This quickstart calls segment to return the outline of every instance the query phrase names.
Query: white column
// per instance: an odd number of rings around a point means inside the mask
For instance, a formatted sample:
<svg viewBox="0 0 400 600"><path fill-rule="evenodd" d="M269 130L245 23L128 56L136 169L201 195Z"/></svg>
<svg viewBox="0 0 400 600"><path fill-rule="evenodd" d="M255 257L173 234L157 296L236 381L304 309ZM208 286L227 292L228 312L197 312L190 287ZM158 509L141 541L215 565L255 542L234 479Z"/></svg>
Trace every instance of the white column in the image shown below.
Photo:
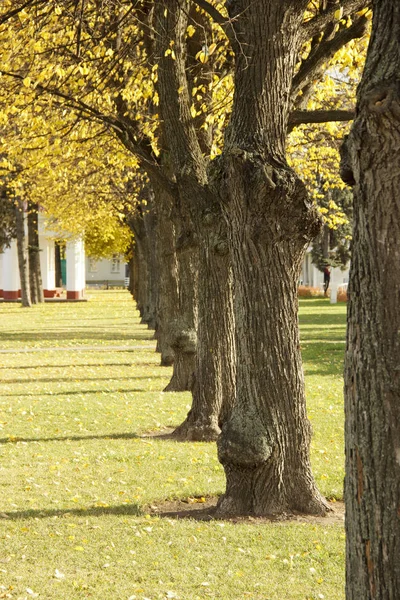
<svg viewBox="0 0 400 600"><path fill-rule="evenodd" d="M53 240L49 240L44 235L40 237L40 261L42 278L44 297L54 297L55 293L55 244Z"/></svg>
<svg viewBox="0 0 400 600"><path fill-rule="evenodd" d="M3 254L2 263L3 296L5 300L17 300L19 296L20 285L19 268L18 259L17 244L15 240L13 240L10 247L5 249Z"/></svg>
<svg viewBox="0 0 400 600"><path fill-rule="evenodd" d="M312 284L311 282L312 287L321 288L321 290L323 286L321 282L323 278L322 274L316 266L312 264L312 275L311 280L312 278Z"/></svg>
<svg viewBox="0 0 400 600"><path fill-rule="evenodd" d="M67 292L67 300L78 300L83 298L85 286L85 264L84 241L79 239L75 240L67 241L66 248L66 276L67 280L66 284Z"/></svg>

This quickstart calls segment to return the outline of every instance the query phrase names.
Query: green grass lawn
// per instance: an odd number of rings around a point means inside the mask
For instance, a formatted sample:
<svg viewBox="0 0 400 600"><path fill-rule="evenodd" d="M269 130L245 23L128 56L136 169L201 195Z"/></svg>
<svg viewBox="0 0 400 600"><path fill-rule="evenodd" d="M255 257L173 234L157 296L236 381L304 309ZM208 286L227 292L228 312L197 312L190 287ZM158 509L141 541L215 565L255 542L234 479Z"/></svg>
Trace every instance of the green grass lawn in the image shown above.
<svg viewBox="0 0 400 600"><path fill-rule="evenodd" d="M126 291L88 292L88 303L50 304L24 309L14 304L0 304L0 598L60 600L91 598L98 600L193 599L201 598L272 600L342 600L344 596L344 531L342 526L287 522L259 523L248 519L237 523L151 516L151 505L169 499L215 496L224 490L224 473L216 458L215 444L178 442L142 436L181 423L191 402L188 394L162 393L172 371L159 365L152 333L140 323L134 304ZM312 457L314 472L321 491L330 499L342 499L343 478L343 426L342 369L345 329L345 306L318 299L302 300L300 319L309 415L313 426Z"/></svg>

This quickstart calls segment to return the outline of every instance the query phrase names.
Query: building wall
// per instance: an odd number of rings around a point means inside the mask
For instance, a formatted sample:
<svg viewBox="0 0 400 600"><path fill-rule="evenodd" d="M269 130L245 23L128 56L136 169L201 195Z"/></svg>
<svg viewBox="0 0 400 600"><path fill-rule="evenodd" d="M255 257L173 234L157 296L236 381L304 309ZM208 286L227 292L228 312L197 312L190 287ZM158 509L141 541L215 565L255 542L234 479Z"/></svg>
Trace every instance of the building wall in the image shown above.
<svg viewBox="0 0 400 600"><path fill-rule="evenodd" d="M113 259L94 259L86 257L86 282L88 285L93 284L103 284L107 282L116 285L123 285L125 277L125 260L123 255L114 255Z"/></svg>

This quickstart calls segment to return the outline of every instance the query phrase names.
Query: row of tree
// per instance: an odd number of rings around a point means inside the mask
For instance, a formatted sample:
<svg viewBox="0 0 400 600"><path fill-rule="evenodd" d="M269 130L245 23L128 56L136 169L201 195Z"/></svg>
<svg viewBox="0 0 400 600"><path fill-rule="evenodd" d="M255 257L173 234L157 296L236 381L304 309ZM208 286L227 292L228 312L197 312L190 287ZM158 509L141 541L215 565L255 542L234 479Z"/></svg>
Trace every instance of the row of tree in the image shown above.
<svg viewBox="0 0 400 600"><path fill-rule="evenodd" d="M214 2L181 0L161 2L23 0L4 3L2 39L3 121L12 121L10 104L20 111L51 111L62 124L72 118L96 121L134 157L144 183L137 194L139 208L132 217L125 214L135 232L137 265L132 282L144 319L156 328L163 362L174 362L174 384L192 389L193 406L177 434L188 439L215 439L218 435L218 454L226 472L227 488L219 503L219 514L268 514L294 511L325 515L328 506L315 487L309 460L310 427L307 420L297 321L297 284L304 252L321 227L321 217L304 184L287 159L287 134L302 123L347 120L354 114L343 91L324 108L319 104L327 69L340 91L350 84L352 66L359 67L358 58L342 49L364 35L368 25L368 0L271 0ZM394 557L398 556L400 491L398 433L400 328L398 306L400 283L398 198L399 88L398 80L400 7L389 0L375 0L373 33L353 130L344 146L342 175L347 183L356 184L354 234L347 353L346 357L348 588L348 598L397 598L400 588L400 569ZM315 188L328 187L329 177L322 173ZM339 52L340 64L328 69L329 62ZM300 146L293 160L306 153Z"/></svg>
<svg viewBox="0 0 400 600"><path fill-rule="evenodd" d="M129 221L135 232L138 268L136 296L145 321L156 328L163 363L174 362L174 376L168 389L192 389L193 407L176 434L187 439L217 439L227 478L227 491L220 503L220 512L265 514L293 510L323 514L328 507L314 485L309 459L310 432L306 412L297 323L297 283L305 249L321 228L321 218L302 181L285 159L288 131L303 122L349 118L353 111L307 109L308 100L325 76L326 64L345 44L364 35L369 21L364 2L347 2L340 8L336 1L316 5L262 2L252 5L232 3L223 8L206 2L109 2L26 3L2 35L6 51L3 72L5 100L12 93L13 105L23 112L32 137L56 126L61 132L90 117L113 133L131 155L147 180L138 193L140 208ZM10 103L4 102L3 118L12 123ZM52 116L45 124L49 108Z"/></svg>

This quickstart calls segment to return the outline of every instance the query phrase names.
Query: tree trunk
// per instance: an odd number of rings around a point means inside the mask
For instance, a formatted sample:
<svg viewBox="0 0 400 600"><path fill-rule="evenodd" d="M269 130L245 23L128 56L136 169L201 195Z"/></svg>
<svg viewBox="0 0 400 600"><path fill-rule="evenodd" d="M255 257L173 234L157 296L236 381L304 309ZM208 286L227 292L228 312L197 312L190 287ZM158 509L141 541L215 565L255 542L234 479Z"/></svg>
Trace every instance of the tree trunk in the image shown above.
<svg viewBox="0 0 400 600"><path fill-rule="evenodd" d="M148 190L148 210L144 211L143 219L145 234L145 241L144 239L145 248L144 257L147 263L148 282L147 297L143 319L150 329L156 329L157 317L158 296L159 292L159 273L156 256L156 238L157 216L154 204L153 194L152 190Z"/></svg>
<svg viewBox="0 0 400 600"><path fill-rule="evenodd" d="M214 214L218 214L215 197L207 187L207 162L202 153L206 144L205 139L199 144L198 134L190 115L191 92L186 77L187 67L185 39L190 5L186 2L179 4L172 1L165 3L155 2L155 20L158 30L156 53L160 56L158 72L158 88L166 137L169 141L170 156L177 182L176 186L180 205L185 215L189 215L200 245L199 278L198 282L199 298L199 321L197 341L196 381L193 390L193 406L186 420L176 431L176 435L184 439L215 439L218 434L221 410L226 398L231 403L234 397L234 373L235 363L232 345L233 337L232 333L233 321L230 298L229 271L218 256L220 239L218 218ZM170 48L171 35L174 36L175 59L171 60L165 49Z"/></svg>
<svg viewBox="0 0 400 600"><path fill-rule="evenodd" d="M236 398L231 417L223 428L218 443L219 458L225 469L227 480L226 494L220 499L219 512L226 514L269 514L295 511L311 513L324 513L327 507L315 487L309 460L310 428L306 412L297 318L297 285L303 257L309 240L318 229L318 221L312 210L303 187L288 167L274 170L275 179L280 184L273 186L263 174L268 165L248 153L244 156L224 157L226 186L223 195L231 200L226 206L235 285L235 309L237 364L237 383ZM258 186L251 186L251 181L258 181Z"/></svg>
<svg viewBox="0 0 400 600"><path fill-rule="evenodd" d="M21 299L23 307L31 307L31 301L29 283L28 258L26 244L25 221L24 214L25 216L24 204L21 200L17 200L16 207L15 206L16 222L17 244L19 269L21 288Z"/></svg>
<svg viewBox="0 0 400 600"><path fill-rule="evenodd" d="M235 54L235 92L231 119L226 131L223 157L211 161L209 174L190 112L191 100L186 76L185 41L188 14L186 2L155 2L159 61L158 86L161 113L170 143L181 202L189 207L203 246L203 228L198 221L199 210L203 219L217 198L225 215L235 291L235 319L239 324L237 335L237 392L230 418L223 426L219 444L219 454L227 476L227 492L219 507L221 513L279 513L294 510L323 514L328 508L316 489L311 473L309 457L309 426L306 414L298 335L296 285L306 245L319 230L319 220L298 179L287 165L285 157L286 137L293 75L301 44L301 28L307 0L263 0L253 3L242 0L226 3L230 19L223 23ZM207 372L201 381L201 357L206 349L213 356L215 350L200 339L207 321L213 324L218 315L211 311L207 316L199 313L198 368L199 388L207 383ZM213 259L210 253L200 260L202 272ZM199 290L210 283L200 277ZM168 52L173 34L174 57ZM219 368L214 362L215 371L209 371L212 379Z"/></svg>
<svg viewBox="0 0 400 600"><path fill-rule="evenodd" d="M147 309L148 301L148 289L149 285L148 281L149 277L148 272L148 266L145 253L143 239L140 239L136 236L135 240L136 256L137 257L138 287L136 300L142 323L146 323L148 313Z"/></svg>
<svg viewBox="0 0 400 600"><path fill-rule="evenodd" d="M203 224L200 247L198 296L198 309L197 356L192 405L186 419L175 431L176 436L183 439L198 441L209 441L217 439L223 422L229 417L235 395L235 385L236 363L234 343L234 325L232 295L232 275L226 240L215 234L215 216L207 212Z"/></svg>
<svg viewBox="0 0 400 600"><path fill-rule="evenodd" d="M229 233L228 237L235 285L235 309L237 364L236 398L230 419L223 427L218 443L219 458L224 467L227 480L226 492L219 502L219 514L276 514L293 511L324 515L328 506L317 490L312 474L309 456L310 426L307 418L297 319L297 283L306 246L319 230L320 222L303 185L286 163L285 144L291 82L297 54L299 29L303 18L304 3L286 0L280 3L263 0L257 3L237 2L229 4L230 17L235 31L235 92L233 110L222 156L214 162L212 184L219 194ZM247 40L258 40L249 45Z"/></svg>
<svg viewBox="0 0 400 600"><path fill-rule="evenodd" d="M355 184L352 254L349 289L347 348L345 364L346 458L346 474L345 485L347 549L346 599L351 600L395 600L400 597L400 315L399 307L400 293L400 50L399 42L400 18L400 3L387 0L375 0L372 35L362 82L359 88L356 118L342 154L342 176L347 183Z"/></svg>
<svg viewBox="0 0 400 600"><path fill-rule="evenodd" d="M154 317L156 309L154 294L151 289L153 277L151 273L150 243L148 238L149 226L149 221L145 225L145 214L147 210L147 199L145 203L138 205L137 210L127 218L127 222L134 234L135 242L135 253L134 253L136 269L135 280L136 289L135 298L140 315L142 323L150 324L154 321Z"/></svg>
<svg viewBox="0 0 400 600"><path fill-rule="evenodd" d="M134 241L133 248L133 255L129 263L130 277L130 283L129 290L132 295L134 300L137 302L138 292L138 286L139 288L138 282L139 274L138 272L139 268L137 252L137 248L136 241Z"/></svg>
<svg viewBox="0 0 400 600"><path fill-rule="evenodd" d="M39 207L37 203L29 204L28 213L28 246L29 272L31 299L32 303L35 304L44 302L44 298L41 273L40 260L40 254L38 224L38 217Z"/></svg>
<svg viewBox="0 0 400 600"><path fill-rule="evenodd" d="M178 391L193 390L197 345L197 294L198 272L198 245L194 235L192 226L188 223L179 218L175 217L175 224L180 223L181 230L176 240L176 253L178 273L178 302L171 320L168 326L168 337L174 353L174 359L173 374L171 380L164 391Z"/></svg>
<svg viewBox="0 0 400 600"><path fill-rule="evenodd" d="M60 243L56 242L55 245L55 283L56 287L60 287L61 288L63 284L62 281L61 259L61 247Z"/></svg>
<svg viewBox="0 0 400 600"><path fill-rule="evenodd" d="M175 243L175 228L171 218L172 204L172 200L169 194L158 186L154 185L156 207L158 216L156 234L156 251L159 274L159 286L160 292L158 298L156 339L157 337L157 350L161 355L161 366L171 366L174 362L174 354L168 333L168 328L177 310L178 302L178 273Z"/></svg>

